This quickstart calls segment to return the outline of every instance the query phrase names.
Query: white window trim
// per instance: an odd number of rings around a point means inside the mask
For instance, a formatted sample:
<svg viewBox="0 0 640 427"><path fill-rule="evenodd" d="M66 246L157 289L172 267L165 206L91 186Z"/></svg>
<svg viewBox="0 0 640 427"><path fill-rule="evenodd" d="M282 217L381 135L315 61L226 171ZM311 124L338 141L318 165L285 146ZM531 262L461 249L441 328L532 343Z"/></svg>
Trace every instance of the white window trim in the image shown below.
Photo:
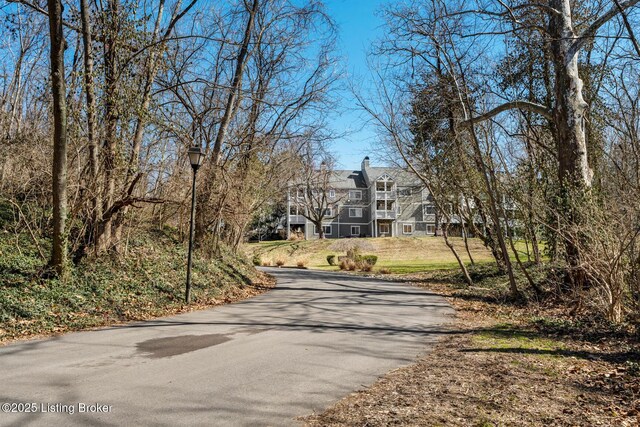
<svg viewBox="0 0 640 427"><path fill-rule="evenodd" d="M360 226L356 226L352 225L350 228L351 236L361 235L360 234ZM357 229L357 232L355 233L354 234L354 229Z"/></svg>
<svg viewBox="0 0 640 427"><path fill-rule="evenodd" d="M391 233L391 225L386 223L384 224L379 224L379 229L380 233ZM388 231L382 231L382 227L384 226L387 230Z"/></svg>
<svg viewBox="0 0 640 427"><path fill-rule="evenodd" d="M363 216L363 209L361 208L349 208L349 217L352 218L362 218ZM358 213L358 209L360 212L359 216ZM352 212L353 210L354 214L352 216Z"/></svg>
<svg viewBox="0 0 640 427"><path fill-rule="evenodd" d="M332 233L332 226L330 225L322 225L323 228L327 228L329 230L324 232L325 235L331 235ZM319 235L318 231L316 226L314 224L314 235Z"/></svg>
<svg viewBox="0 0 640 427"><path fill-rule="evenodd" d="M350 200L362 200L362 190L349 190L348 195ZM354 195L354 197L352 197L352 192Z"/></svg>
<svg viewBox="0 0 640 427"><path fill-rule="evenodd" d="M331 198L335 198L336 197L336 193L334 189L330 189L328 193L329 193L329 197Z"/></svg>
<svg viewBox="0 0 640 427"><path fill-rule="evenodd" d="M424 207L424 214L427 215L435 215L437 210L435 204L425 204ZM433 209L433 213L429 213L428 211L430 207L431 208Z"/></svg>
<svg viewBox="0 0 640 427"><path fill-rule="evenodd" d="M412 223L404 223L402 226L402 230L403 234L413 234L414 230L414 224ZM409 232L405 231L405 227L409 226L408 227L412 228L411 229Z"/></svg>

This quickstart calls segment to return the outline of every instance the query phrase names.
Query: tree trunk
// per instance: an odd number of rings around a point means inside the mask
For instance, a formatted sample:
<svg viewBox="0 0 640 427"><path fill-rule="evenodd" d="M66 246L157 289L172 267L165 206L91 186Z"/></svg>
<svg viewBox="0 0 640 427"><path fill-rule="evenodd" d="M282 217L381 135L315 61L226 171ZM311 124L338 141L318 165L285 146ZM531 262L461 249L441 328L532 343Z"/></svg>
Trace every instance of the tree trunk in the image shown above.
<svg viewBox="0 0 640 427"><path fill-rule="evenodd" d="M116 40L118 31L117 24L119 9L119 0L109 0L107 13L104 46L105 100L105 119L106 123L105 130L103 165L104 171L104 195L102 213L107 212L114 203L116 182L116 167L117 133L118 115L116 101ZM97 238L97 251L101 252L109 248L111 244L112 226L112 216L102 220Z"/></svg>
<svg viewBox="0 0 640 427"><path fill-rule="evenodd" d="M454 246L449 240L448 235L448 229L450 220L448 217L447 221L442 229L442 236L446 245L451 251L456 259L457 262L463 274L465 281L468 286L473 286L473 282L465 265Z"/></svg>
<svg viewBox="0 0 640 427"><path fill-rule="evenodd" d="M259 0L254 0L250 10L245 29L243 41L239 50L234 73L224 113L218 128L210 160L209 175L204 186L203 190L198 196L198 202L200 206L206 206L210 200L212 194L212 190L216 188L217 174L217 170L223 143L226 136L228 126L235 113L235 107L239 98L239 90L241 86L244 71L255 20L260 2ZM199 214L196 219L196 241L200 241L206 230L207 219L206 217L207 213L205 209L200 209Z"/></svg>
<svg viewBox="0 0 640 427"><path fill-rule="evenodd" d="M63 277L66 269L67 253L66 219L67 215L67 122L64 56L65 44L62 25L62 15L63 9L61 0L48 0L49 23L51 48L50 53L53 102L54 141L52 177L53 203L53 238L52 255L50 263L58 275Z"/></svg>
<svg viewBox="0 0 640 427"><path fill-rule="evenodd" d="M565 239L567 263L569 267L568 278L569 284L579 289L586 285L586 277L581 266L580 240L579 231L582 224L581 213L591 187L592 174L588 164L584 117L587 106L582 94L583 84L578 71L578 50L575 45L576 35L572 27L571 9L569 0L550 0L550 6L559 12L551 14L550 19L551 48L555 71L555 95L556 101L554 110L555 134L558 153L558 173L561 196L561 210L565 216L569 232Z"/></svg>
<svg viewBox="0 0 640 427"><path fill-rule="evenodd" d="M152 88L157 72L158 55L159 47L152 47L145 65L144 85L142 97L143 98L141 107L138 112L131 153L128 162L128 166L125 179L125 185L129 185L134 176L138 173L140 152L144 135L148 112L151 102ZM121 241L122 231L129 208L127 205L118 215L113 226L112 236L114 244L117 245ZM151 43L158 43L160 25L164 11L164 0L160 0ZM116 250L119 250L119 246L116 246Z"/></svg>
<svg viewBox="0 0 640 427"><path fill-rule="evenodd" d="M101 191L98 185L98 148L96 140L96 107L94 77L94 67L92 45L92 33L91 29L89 8L87 0L81 0L80 5L81 11L82 31L84 51L84 72L85 88L87 108L87 116L89 177L90 181L88 185L91 201L91 223L88 232L89 236L85 239L87 244L93 243L95 248L95 238L97 234L97 227L102 218L102 202Z"/></svg>
<svg viewBox="0 0 640 427"><path fill-rule="evenodd" d="M475 262L471 253L468 240L468 234L467 230L466 225L465 223L461 221L462 230L461 228L461 230L466 252L470 261L471 265L475 265ZM462 215L460 215L460 218L462 218Z"/></svg>

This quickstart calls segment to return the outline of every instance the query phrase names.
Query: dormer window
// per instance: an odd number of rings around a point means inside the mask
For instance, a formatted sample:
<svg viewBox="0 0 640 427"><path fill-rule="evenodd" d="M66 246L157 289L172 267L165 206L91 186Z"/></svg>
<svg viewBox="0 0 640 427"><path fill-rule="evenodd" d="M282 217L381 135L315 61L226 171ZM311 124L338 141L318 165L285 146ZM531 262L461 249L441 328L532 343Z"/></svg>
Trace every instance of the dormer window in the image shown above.
<svg viewBox="0 0 640 427"><path fill-rule="evenodd" d="M377 181L376 184L376 190L379 191L392 191L393 186L393 182L387 181Z"/></svg>
<svg viewBox="0 0 640 427"><path fill-rule="evenodd" d="M376 180L376 191L393 191L394 183L390 176L389 175L385 173Z"/></svg>

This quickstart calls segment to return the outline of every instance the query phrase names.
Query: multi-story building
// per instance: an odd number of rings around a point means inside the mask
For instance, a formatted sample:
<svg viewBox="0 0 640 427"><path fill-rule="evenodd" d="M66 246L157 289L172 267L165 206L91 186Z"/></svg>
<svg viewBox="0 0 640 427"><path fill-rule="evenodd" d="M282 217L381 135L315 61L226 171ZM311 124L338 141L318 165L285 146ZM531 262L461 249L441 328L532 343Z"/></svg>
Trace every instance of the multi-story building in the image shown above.
<svg viewBox="0 0 640 427"><path fill-rule="evenodd" d="M415 236L435 235L436 230L436 211L426 188L414 174L400 168L384 167L370 167L369 158L365 157L361 165L361 171L338 170L330 172L330 178L326 190L328 203L322 224L326 238L357 237ZM301 190L292 185L288 194L287 237L294 233L302 234L306 239L317 238L319 234L314 224L304 216L304 210L310 207L302 202Z"/></svg>

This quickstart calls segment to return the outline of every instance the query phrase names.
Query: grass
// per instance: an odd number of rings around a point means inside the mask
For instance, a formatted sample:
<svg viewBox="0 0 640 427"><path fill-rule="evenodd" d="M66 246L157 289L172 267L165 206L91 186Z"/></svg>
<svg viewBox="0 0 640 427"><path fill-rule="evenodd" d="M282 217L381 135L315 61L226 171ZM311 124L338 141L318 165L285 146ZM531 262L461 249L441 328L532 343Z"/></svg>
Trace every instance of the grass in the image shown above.
<svg viewBox="0 0 640 427"><path fill-rule="evenodd" d="M457 267L456 260L440 237L417 237L415 238L371 238L363 239L374 248L371 252L379 257L375 269L388 267L392 273L407 273ZM262 260L273 260L284 257L288 260L288 265L295 265L296 259L304 257L308 260L308 268L330 271L338 270L338 266L330 266L326 259L328 255L334 254L339 256L345 254L330 248L337 240L327 240L289 241L274 241L246 244L244 250L252 257L257 256ZM472 255L477 262L488 262L492 260L490 252L486 249L478 239L471 239L470 243ZM469 262L464 247L463 239L453 238L454 245L464 259Z"/></svg>
<svg viewBox="0 0 640 427"><path fill-rule="evenodd" d="M544 299L531 298L527 305L520 299L509 299L508 280L495 266L481 265L469 269L474 279L474 286L465 286L458 271L440 271L404 276L415 285L444 296L456 310L455 324L448 328L437 347L413 364L393 370L369 387L361 389L321 412L301 418L309 426L416 425L521 426L638 425L640 410L640 350L636 325L611 325L591 315L570 315L575 301L562 299L553 291ZM554 265L531 266L530 274L542 277L555 275ZM526 280L517 273L516 278L522 291L526 286Z"/></svg>
<svg viewBox="0 0 640 427"><path fill-rule="evenodd" d="M416 273L447 269L458 269L458 264L455 258L441 237L422 237L362 238L373 247L372 254L378 255L378 261L374 269L387 268L394 274ZM330 247L338 240L331 239L325 240L279 241L271 241L245 244L244 251L251 257L255 257L262 261L268 261L273 265L277 259L285 259L288 266L295 266L298 259L308 259L308 268L330 271L336 271L340 269L336 266L330 266L327 261L327 256L333 254L339 256L345 254ZM493 263L493 258L489 250L485 248L480 239L469 239L470 251L475 262L481 265ZM450 238L453 244L466 265L470 265L470 260L465 249L463 238ZM523 241L515 242L522 261L526 261L526 246Z"/></svg>
<svg viewBox="0 0 640 427"><path fill-rule="evenodd" d="M499 323L488 329L480 331L472 336L473 343L482 349L499 350L510 350L512 351L533 350L540 353L540 357L556 357L550 353L565 349L566 347L562 342L547 337L543 337L536 333L522 329L521 326L508 323Z"/></svg>
<svg viewBox="0 0 640 427"><path fill-rule="evenodd" d="M188 307L184 303L186 249L183 242L176 239L171 231L160 232L139 230L129 243L129 252L126 257L115 255L86 260L73 268L67 281L45 278L46 262L40 257L33 241L25 235L0 230L0 342L21 338L89 328L133 320L140 320L223 303L258 292L251 284L260 282L260 277L253 267L244 259L223 249L221 262L203 258L196 252L194 259L192 285L192 304ZM39 243L48 252L48 242L44 240Z"/></svg>

